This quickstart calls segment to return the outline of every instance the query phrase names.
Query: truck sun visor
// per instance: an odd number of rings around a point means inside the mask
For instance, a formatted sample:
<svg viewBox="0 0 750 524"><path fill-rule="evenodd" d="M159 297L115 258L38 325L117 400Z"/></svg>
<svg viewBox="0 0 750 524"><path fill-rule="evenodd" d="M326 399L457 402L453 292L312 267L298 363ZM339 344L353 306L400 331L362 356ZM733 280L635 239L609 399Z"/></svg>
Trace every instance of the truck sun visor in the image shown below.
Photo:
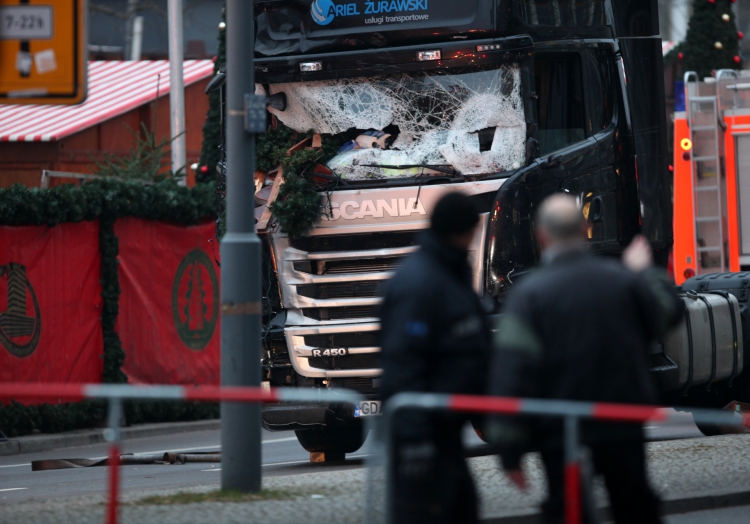
<svg viewBox="0 0 750 524"><path fill-rule="evenodd" d="M287 103L284 112L270 104L268 110L287 126L299 132L313 131L323 134L351 133L359 129L359 136L390 136L386 147L354 147L341 151L327 165L334 173L351 180L413 176L422 172L430 174L426 169L397 170L372 166L431 165L449 165L464 175L478 175L513 170L522 166L525 158L525 137L526 133L519 67L516 63L489 67L399 75L279 84L270 84L271 96L285 92Z"/></svg>
<svg viewBox="0 0 750 524"><path fill-rule="evenodd" d="M499 13L508 11L495 3L505 4L508 0L472 0L452 1L407 0L281 0L258 0L256 4L256 35L255 51L260 56L278 56L342 50L369 49L377 47L444 41L470 34L477 38L489 38L507 25L507 16Z"/></svg>

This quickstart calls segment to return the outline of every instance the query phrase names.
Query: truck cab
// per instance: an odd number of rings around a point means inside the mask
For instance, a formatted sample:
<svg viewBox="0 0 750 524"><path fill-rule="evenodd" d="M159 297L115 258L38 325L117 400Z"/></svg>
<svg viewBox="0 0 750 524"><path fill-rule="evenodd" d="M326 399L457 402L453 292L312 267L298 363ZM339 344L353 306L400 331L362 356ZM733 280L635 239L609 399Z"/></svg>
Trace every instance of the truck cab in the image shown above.
<svg viewBox="0 0 750 524"><path fill-rule="evenodd" d="M357 449L363 441L361 417L377 413L379 380L378 311L384 285L404 258L419 248L419 231L428 227L431 208L444 193L458 190L470 196L481 210L480 226L470 253L475 289L500 313L504 295L540 258L533 236L535 206L548 195L561 191L575 196L588 222L590 250L617 256L637 233L650 239L658 261L665 265L672 243L670 177L668 167L661 50L655 2L602 0L466 0L462 2L447 0L256 0L256 94L266 94L273 124L342 144L311 180L320 196L320 216L305 235L292 237L272 218L259 221L259 234L264 241L267 269L263 378L272 386L357 390L371 402L310 405L266 404L262 423L270 430L294 430L306 450L338 458Z"/></svg>

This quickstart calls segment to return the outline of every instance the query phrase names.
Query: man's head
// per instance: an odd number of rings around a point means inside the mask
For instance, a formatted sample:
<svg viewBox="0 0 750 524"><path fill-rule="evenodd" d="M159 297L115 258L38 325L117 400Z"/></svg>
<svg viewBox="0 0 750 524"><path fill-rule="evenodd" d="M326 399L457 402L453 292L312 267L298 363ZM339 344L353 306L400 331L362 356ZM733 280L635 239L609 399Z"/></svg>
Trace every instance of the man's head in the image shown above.
<svg viewBox="0 0 750 524"><path fill-rule="evenodd" d="M575 245L583 243L586 239L587 225L581 211L573 197L561 194L555 194L544 200L539 209L536 220L536 236L543 251L551 247L565 245Z"/></svg>
<svg viewBox="0 0 750 524"><path fill-rule="evenodd" d="M451 246L467 252L474 236L476 226L479 221L479 215L475 206L468 197L458 192L450 192L439 200L433 212L431 219L431 228L433 232Z"/></svg>

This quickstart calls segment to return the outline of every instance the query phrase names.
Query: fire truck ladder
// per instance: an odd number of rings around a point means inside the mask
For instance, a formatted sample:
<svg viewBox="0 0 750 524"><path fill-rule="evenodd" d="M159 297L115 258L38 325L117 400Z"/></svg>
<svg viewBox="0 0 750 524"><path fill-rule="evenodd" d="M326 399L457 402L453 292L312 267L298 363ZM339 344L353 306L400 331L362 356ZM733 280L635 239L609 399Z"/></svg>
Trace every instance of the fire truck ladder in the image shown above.
<svg viewBox="0 0 750 524"><path fill-rule="evenodd" d="M693 211L696 253L697 274L728 271L726 264L723 214L724 210L721 176L722 166L720 154L721 138L718 103L717 96L699 96L699 80L696 72L686 72L684 78L687 118L692 146L691 155L691 170L693 186Z"/></svg>

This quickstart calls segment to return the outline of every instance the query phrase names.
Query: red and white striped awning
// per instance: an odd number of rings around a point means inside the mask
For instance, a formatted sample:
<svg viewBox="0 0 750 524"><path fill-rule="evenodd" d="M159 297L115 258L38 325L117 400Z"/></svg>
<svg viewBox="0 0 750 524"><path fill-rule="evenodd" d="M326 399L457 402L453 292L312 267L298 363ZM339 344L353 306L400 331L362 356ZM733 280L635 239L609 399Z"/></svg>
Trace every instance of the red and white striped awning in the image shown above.
<svg viewBox="0 0 750 524"><path fill-rule="evenodd" d="M673 48L677 46L679 42L669 41L664 41L663 39L662 44L662 48L663 56L667 56L665 55L670 52Z"/></svg>
<svg viewBox="0 0 750 524"><path fill-rule="evenodd" d="M170 89L169 61L89 61L88 80L88 96L84 103L74 106L36 105L0 105L0 141L20 142L45 141L55 141L107 120L156 99L157 95L162 96L168 93ZM186 86L211 76L214 65L211 60L186 60L183 67L184 81Z"/></svg>

